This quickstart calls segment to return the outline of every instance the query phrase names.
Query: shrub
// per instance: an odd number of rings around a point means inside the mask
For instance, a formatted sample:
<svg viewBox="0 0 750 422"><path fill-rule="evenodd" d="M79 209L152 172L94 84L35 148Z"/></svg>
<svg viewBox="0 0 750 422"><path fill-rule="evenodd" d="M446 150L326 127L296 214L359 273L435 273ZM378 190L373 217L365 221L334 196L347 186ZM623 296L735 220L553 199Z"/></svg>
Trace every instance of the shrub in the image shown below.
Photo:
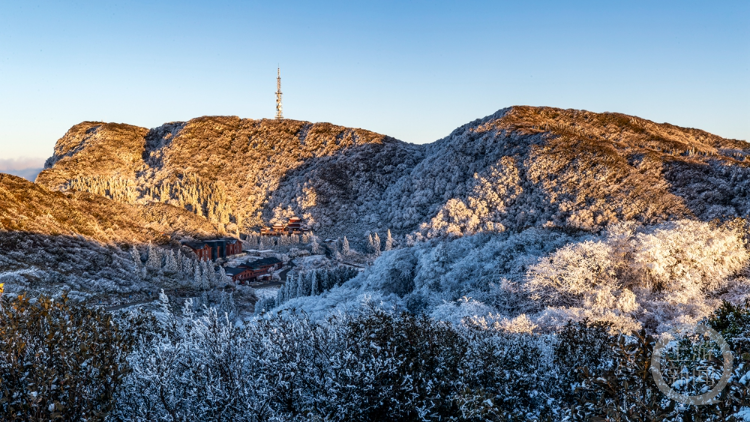
<svg viewBox="0 0 750 422"><path fill-rule="evenodd" d="M110 314L71 303L65 295L58 301L45 296L36 300L23 296L12 301L3 299L0 309L0 408L5 420L13 421L82 420L92 421L102 420L115 404L114 394L128 370L125 359L133 341L132 337L120 330Z"/></svg>

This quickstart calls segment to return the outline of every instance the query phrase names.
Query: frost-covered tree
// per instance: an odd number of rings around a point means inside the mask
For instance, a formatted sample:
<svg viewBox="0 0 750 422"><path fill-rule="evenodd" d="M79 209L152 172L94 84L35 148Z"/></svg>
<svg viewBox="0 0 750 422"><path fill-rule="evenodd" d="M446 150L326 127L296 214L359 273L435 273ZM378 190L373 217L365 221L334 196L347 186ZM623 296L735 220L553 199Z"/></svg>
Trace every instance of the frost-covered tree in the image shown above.
<svg viewBox="0 0 750 422"><path fill-rule="evenodd" d="M193 276L197 262L187 256L183 256L183 272L186 278Z"/></svg>
<svg viewBox="0 0 750 422"><path fill-rule="evenodd" d="M153 270L158 270L162 268L162 256L160 248L154 246L153 244L149 243L148 250L148 256L146 264L146 268Z"/></svg>
<svg viewBox="0 0 750 422"><path fill-rule="evenodd" d="M312 254L321 254L322 252L320 245L319 245L317 236L312 236L311 245L311 250Z"/></svg>
<svg viewBox="0 0 750 422"><path fill-rule="evenodd" d="M289 283L289 277L287 277L287 280L284 285L283 285L278 289L276 298L275 303L276 305L280 305L286 301L285 295L284 294L285 290L284 286L288 283Z"/></svg>
<svg viewBox="0 0 750 422"><path fill-rule="evenodd" d="M381 252L381 240L378 234L379 233L375 233L373 237L373 244L376 255L377 256L379 256Z"/></svg>
<svg viewBox="0 0 750 422"><path fill-rule="evenodd" d="M208 269L207 276L207 283L210 288L214 288L218 285L220 281L220 277L218 272L216 271L215 266L213 262L210 262L206 264Z"/></svg>
<svg viewBox="0 0 750 422"><path fill-rule="evenodd" d="M734 224L717 225L686 220L681 220L650 228L639 228L632 224L619 224L611 227L601 240L571 243L544 257L529 268L525 287L532 299L556 309L547 314L561 313L560 307L568 308L565 313L577 320L584 316L614 323L617 328L625 330L639 327L631 313L645 308L643 322L662 332L675 323L693 323L712 312L717 302L705 293L728 287L729 280L749 263L741 227Z"/></svg>
<svg viewBox="0 0 750 422"><path fill-rule="evenodd" d="M233 282L232 281L231 277L227 276L226 272L222 266L220 266L219 269L219 279L221 283L226 284L230 284Z"/></svg>
<svg viewBox="0 0 750 422"><path fill-rule="evenodd" d="M307 280L305 276L300 272L299 274L298 272L297 283L297 291L295 295L295 297L302 297L307 296L306 291L306 284Z"/></svg>
<svg viewBox="0 0 750 422"><path fill-rule="evenodd" d="M313 296L317 296L320 292L318 280L318 273L317 271L313 271L311 277L312 277L311 282L311 291L310 295Z"/></svg>
<svg viewBox="0 0 750 422"><path fill-rule="evenodd" d="M164 255L164 267L163 269L165 273L170 274L176 274L179 272L178 263L172 250L168 250Z"/></svg>
<svg viewBox="0 0 750 422"><path fill-rule="evenodd" d="M275 307L277 302L277 299L273 297L268 297L266 298L262 298L255 304L254 315L260 315L269 311Z"/></svg>
<svg viewBox="0 0 750 422"><path fill-rule="evenodd" d="M381 246L380 239L377 233L375 233L374 236L372 234L368 234L367 239L368 247L369 251L373 256L378 257L381 252Z"/></svg>
<svg viewBox="0 0 750 422"><path fill-rule="evenodd" d="M194 266L194 287L198 288L202 287L204 283L205 275L203 275L200 264Z"/></svg>
<svg viewBox="0 0 750 422"><path fill-rule="evenodd" d="M388 229L387 233L387 237L385 242L385 246L384 250L387 251L389 251L393 249L393 245L394 241L392 237L390 229Z"/></svg>
<svg viewBox="0 0 750 422"><path fill-rule="evenodd" d="M33 299L23 295L11 301L4 297L0 311L0 370L0 413L3 421L82 420L101 420L116 407L115 397L129 370L127 360L139 331L124 329L110 313L74 302L65 295L54 299L44 296Z"/></svg>
<svg viewBox="0 0 750 422"><path fill-rule="evenodd" d="M208 261L201 261L201 271L199 288L204 292L208 290L210 285L211 275L212 270L207 262Z"/></svg>
<svg viewBox="0 0 750 422"><path fill-rule="evenodd" d="M344 236L342 247L342 253L345 257L350 255L351 252L348 240L346 236Z"/></svg>
<svg viewBox="0 0 750 422"><path fill-rule="evenodd" d="M136 270L139 275L142 265L140 254L135 246L134 245L131 249L131 256Z"/></svg>

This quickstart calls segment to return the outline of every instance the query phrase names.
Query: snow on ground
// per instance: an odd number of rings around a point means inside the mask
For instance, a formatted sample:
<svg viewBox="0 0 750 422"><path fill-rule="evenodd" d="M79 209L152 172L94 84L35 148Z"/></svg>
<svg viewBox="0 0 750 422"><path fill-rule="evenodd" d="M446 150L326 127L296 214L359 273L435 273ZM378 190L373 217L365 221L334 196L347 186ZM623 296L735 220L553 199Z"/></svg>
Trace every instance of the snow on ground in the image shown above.
<svg viewBox="0 0 750 422"><path fill-rule="evenodd" d="M261 299L272 297L276 297L279 287L274 287L273 286L269 287L256 288L255 293L258 298Z"/></svg>

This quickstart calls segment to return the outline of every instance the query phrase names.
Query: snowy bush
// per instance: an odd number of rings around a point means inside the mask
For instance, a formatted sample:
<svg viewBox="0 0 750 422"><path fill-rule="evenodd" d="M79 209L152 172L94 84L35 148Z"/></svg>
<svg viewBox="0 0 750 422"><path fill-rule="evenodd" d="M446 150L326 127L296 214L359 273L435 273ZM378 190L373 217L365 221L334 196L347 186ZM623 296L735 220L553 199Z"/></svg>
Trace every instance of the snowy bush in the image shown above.
<svg viewBox="0 0 750 422"><path fill-rule="evenodd" d="M14 300L3 299L0 305L0 412L4 421L79 420L101 420L116 406L115 395L128 371L126 359L133 345L133 336L114 323L112 315L73 303L65 296L57 300L42 296L37 299L21 296Z"/></svg>
<svg viewBox="0 0 750 422"><path fill-rule="evenodd" d="M135 421L158 420L240 420L263 421L326 420L337 421L416 420L501 420L553 413L550 398L556 387L548 380L553 376L551 338L522 335L503 335L488 331L459 329L443 322L370 308L357 315L339 315L317 323L300 314L284 313L239 328L209 310L198 318L187 309L184 318L169 317L163 320L159 332L141 342L129 359L132 370L120 392L113 419Z"/></svg>
<svg viewBox="0 0 750 422"><path fill-rule="evenodd" d="M638 228L632 224L615 225L597 241L589 240L564 246L528 269L526 287L533 300L539 300L544 306L570 309L569 316L578 319L583 316L614 323L618 330L631 330L639 326L630 317L648 325L651 330L663 331L678 323L692 323L708 315L718 304L718 300L711 295L727 285L731 276L735 275L748 264L748 253L744 245L742 227L736 223L718 224L681 220L650 228Z"/></svg>
<svg viewBox="0 0 750 422"><path fill-rule="evenodd" d="M744 245L743 221L712 223L681 220L653 226L625 223L613 225L599 235L583 234L574 235L554 230L530 229L520 233L484 233L447 239L435 239L383 253L365 272L330 290L321 290L314 300L276 301L275 306L296 307L309 311L313 318L323 318L334 309L355 310L366 296L377 297L385 308L405 309L417 314L426 313L437 319L459 324L463 322L498 330L548 332L559 330L570 320L579 321L585 319L609 323L612 331L635 332L644 327L650 333L666 331L676 324L693 323L708 315L719 306L721 299L750 297L750 290L741 275L748 262L748 252Z"/></svg>

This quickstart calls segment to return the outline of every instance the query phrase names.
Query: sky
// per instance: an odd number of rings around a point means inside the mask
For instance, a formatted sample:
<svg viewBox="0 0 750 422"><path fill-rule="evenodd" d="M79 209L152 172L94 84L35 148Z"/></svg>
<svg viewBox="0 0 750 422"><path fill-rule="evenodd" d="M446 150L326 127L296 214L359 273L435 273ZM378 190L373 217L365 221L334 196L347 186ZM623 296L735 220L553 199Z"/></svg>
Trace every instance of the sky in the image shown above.
<svg viewBox="0 0 750 422"><path fill-rule="evenodd" d="M589 1L314 1L65 1L1 0L0 5L0 168L39 165L52 154L54 143L73 125L86 120L128 123L148 128L205 115L234 115L246 118L273 118L275 111L276 68L280 65L286 118L364 128L415 143L428 143L446 136L456 127L511 105L547 106L628 113L655 121L703 129L724 137L750 140L750 1Z"/></svg>

